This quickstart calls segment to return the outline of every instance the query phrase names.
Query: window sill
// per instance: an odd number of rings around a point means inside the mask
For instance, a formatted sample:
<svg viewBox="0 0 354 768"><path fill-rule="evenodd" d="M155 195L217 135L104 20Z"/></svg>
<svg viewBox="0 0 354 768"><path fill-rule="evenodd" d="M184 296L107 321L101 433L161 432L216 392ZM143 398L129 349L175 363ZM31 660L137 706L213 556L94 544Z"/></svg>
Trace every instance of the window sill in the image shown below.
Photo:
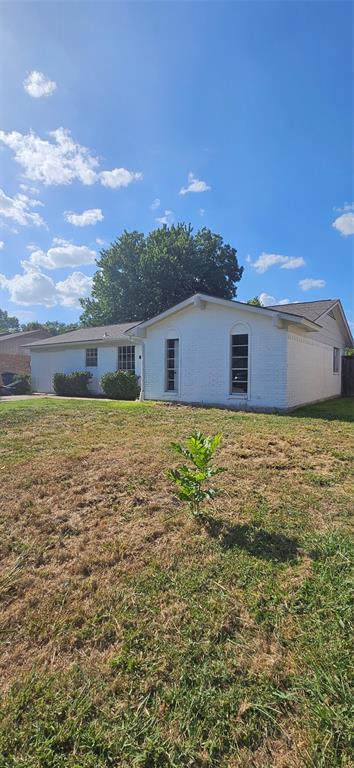
<svg viewBox="0 0 354 768"><path fill-rule="evenodd" d="M246 394L238 393L240 394L232 393L228 395L228 399L240 399L244 400L248 399L248 394Z"/></svg>

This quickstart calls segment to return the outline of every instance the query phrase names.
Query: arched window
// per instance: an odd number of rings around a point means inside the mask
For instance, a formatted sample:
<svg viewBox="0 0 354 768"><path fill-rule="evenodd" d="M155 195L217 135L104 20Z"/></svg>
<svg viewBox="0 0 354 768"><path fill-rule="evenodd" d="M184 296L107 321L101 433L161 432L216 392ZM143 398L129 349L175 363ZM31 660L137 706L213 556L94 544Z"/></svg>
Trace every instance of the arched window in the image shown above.
<svg viewBox="0 0 354 768"><path fill-rule="evenodd" d="M232 327L231 334L231 394L243 396L247 396L249 391L249 335L248 326L242 323L239 323Z"/></svg>

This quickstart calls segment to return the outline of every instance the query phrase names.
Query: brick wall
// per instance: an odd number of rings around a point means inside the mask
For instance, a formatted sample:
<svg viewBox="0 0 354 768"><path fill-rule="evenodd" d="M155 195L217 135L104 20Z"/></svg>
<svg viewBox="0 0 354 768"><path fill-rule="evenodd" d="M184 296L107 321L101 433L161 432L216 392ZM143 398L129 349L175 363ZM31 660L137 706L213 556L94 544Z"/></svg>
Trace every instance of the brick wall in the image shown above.
<svg viewBox="0 0 354 768"><path fill-rule="evenodd" d="M1 377L1 373L5 372L22 373L30 373L30 357L27 355L19 354L15 355L11 354L0 353L0 379Z"/></svg>

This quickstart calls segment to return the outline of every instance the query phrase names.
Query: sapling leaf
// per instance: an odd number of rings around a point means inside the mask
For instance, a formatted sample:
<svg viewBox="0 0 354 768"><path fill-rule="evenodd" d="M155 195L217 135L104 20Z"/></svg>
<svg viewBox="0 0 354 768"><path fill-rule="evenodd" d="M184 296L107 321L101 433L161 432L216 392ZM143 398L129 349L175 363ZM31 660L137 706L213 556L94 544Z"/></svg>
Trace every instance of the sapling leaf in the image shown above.
<svg viewBox="0 0 354 768"><path fill-rule="evenodd" d="M167 471L167 476L176 483L178 489L177 494L180 500L188 502L193 516L200 516L200 506L203 501L214 498L220 491L215 488L204 488L204 483L210 478L226 470L221 467L214 467L211 462L213 456L222 439L220 433L213 437L204 435L199 431L192 434L188 439L185 447L175 442L171 443L171 448L177 453L189 461L193 465L182 464L178 467Z"/></svg>

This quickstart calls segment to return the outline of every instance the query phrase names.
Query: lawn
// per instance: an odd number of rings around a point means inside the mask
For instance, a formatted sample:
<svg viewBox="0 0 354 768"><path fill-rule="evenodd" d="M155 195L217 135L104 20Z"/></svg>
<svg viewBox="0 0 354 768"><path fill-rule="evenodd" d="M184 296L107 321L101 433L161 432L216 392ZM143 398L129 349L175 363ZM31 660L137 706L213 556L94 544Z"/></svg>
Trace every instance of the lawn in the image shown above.
<svg viewBox="0 0 354 768"><path fill-rule="evenodd" d="M267 415L152 404L37 399L0 403L1 614L0 657L2 700L0 716L0 768L282 768L351 766L350 732L354 712L350 710L352 543L350 527L353 504L353 404L347 399L309 407L287 416ZM164 471L179 462L169 448L170 440L184 440L194 428L224 435L216 461L228 470L216 478L224 493L208 506L209 519L197 524L176 497Z"/></svg>

